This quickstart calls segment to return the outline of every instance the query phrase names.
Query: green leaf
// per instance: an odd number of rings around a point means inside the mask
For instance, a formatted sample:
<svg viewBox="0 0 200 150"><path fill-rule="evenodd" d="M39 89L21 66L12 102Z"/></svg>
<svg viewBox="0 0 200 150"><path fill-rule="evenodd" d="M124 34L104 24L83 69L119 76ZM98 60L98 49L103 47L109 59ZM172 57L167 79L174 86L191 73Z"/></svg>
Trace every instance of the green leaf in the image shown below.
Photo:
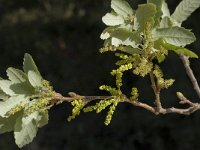
<svg viewBox="0 0 200 150"><path fill-rule="evenodd" d="M8 80L0 80L0 87L4 93L5 93L10 96L12 96L16 95L12 89L10 87L12 84L12 82Z"/></svg>
<svg viewBox="0 0 200 150"><path fill-rule="evenodd" d="M156 11L154 19L155 21L155 26L158 26L160 23L161 18L163 14L162 10L163 0L147 0L147 3L151 3L155 5L156 7Z"/></svg>
<svg viewBox="0 0 200 150"><path fill-rule="evenodd" d="M32 113L31 115L27 116L22 116L18 118L16 122L14 131L15 141L19 148L21 148L26 145L32 142L37 133L38 129L36 120L34 119L38 117L38 113Z"/></svg>
<svg viewBox="0 0 200 150"><path fill-rule="evenodd" d="M110 38L110 34L114 29L115 31L116 27L107 27L102 33L100 36L100 38L104 40Z"/></svg>
<svg viewBox="0 0 200 150"><path fill-rule="evenodd" d="M6 94L0 89L0 99L2 100L6 100L10 97Z"/></svg>
<svg viewBox="0 0 200 150"><path fill-rule="evenodd" d="M38 127L42 127L46 125L47 124L48 124L49 117L47 109L46 111L40 113L39 116L41 117L38 117L37 121L38 123L37 122Z"/></svg>
<svg viewBox="0 0 200 150"><path fill-rule="evenodd" d="M25 73L28 74L29 71L33 71L37 73L39 76L40 74L40 73L31 55L26 53L24 57L24 59L23 68Z"/></svg>
<svg viewBox="0 0 200 150"><path fill-rule="evenodd" d="M170 17L164 16L166 17L163 17L160 23L160 27L158 28L169 28L173 26L173 22Z"/></svg>
<svg viewBox="0 0 200 150"><path fill-rule="evenodd" d="M102 17L102 19L103 23L104 23L109 26L114 26L119 25L124 23L124 19L120 16L113 13L107 13L106 15Z"/></svg>
<svg viewBox="0 0 200 150"><path fill-rule="evenodd" d="M29 82L22 82L24 83L20 83L12 84L10 87L11 90L14 91L15 94L20 94L26 96L30 96L34 94L35 92L35 91L34 87L31 86Z"/></svg>
<svg viewBox="0 0 200 150"><path fill-rule="evenodd" d="M18 114L15 114L11 116L8 118L6 118L0 117L0 134L2 134L6 132L10 132L14 130L14 125L15 127L16 120L19 116L20 113L16 113Z"/></svg>
<svg viewBox="0 0 200 150"><path fill-rule="evenodd" d="M21 104L23 101L23 103L27 103L28 102L28 98L26 98L22 95L19 95L11 97L9 99L4 101L0 101L0 116L2 117L6 117L6 113L10 111L10 110L16 106Z"/></svg>
<svg viewBox="0 0 200 150"><path fill-rule="evenodd" d="M46 112L35 112L27 116L26 114L20 116L16 121L15 127L14 130L15 141L19 148L21 148L26 145L32 142L37 133L38 129L38 127L41 127L47 124L48 122L48 111L44 111Z"/></svg>
<svg viewBox="0 0 200 150"><path fill-rule="evenodd" d="M29 81L33 87L42 87L42 77L39 75L37 75L39 74L33 71L29 71L28 73L28 77Z"/></svg>
<svg viewBox="0 0 200 150"><path fill-rule="evenodd" d="M111 40L112 45L113 45L117 47L121 45L131 46L135 48L136 48L139 43L141 42L141 38L140 35L136 32L132 32L125 29L116 29L118 30L114 30L111 34L112 39Z"/></svg>
<svg viewBox="0 0 200 150"><path fill-rule="evenodd" d="M166 0L163 0L162 8L162 12L163 12L162 18L166 16L170 17L168 16L170 16L170 12L168 6L168 4L164 1Z"/></svg>
<svg viewBox="0 0 200 150"><path fill-rule="evenodd" d="M26 81L27 79L27 75L22 71L11 67L7 69L7 75L12 82L13 83L21 83Z"/></svg>
<svg viewBox="0 0 200 150"><path fill-rule="evenodd" d="M154 19L156 12L156 6L154 4L148 3L150 4L143 4L139 5L138 10L137 8L136 13L137 23L139 27L139 30L144 31L146 25L149 21L152 24L154 24Z"/></svg>
<svg viewBox="0 0 200 150"><path fill-rule="evenodd" d="M182 0L178 6L176 8L174 12L171 17L177 21L179 23L181 23L187 19L194 11L200 7L200 0Z"/></svg>
<svg viewBox="0 0 200 150"><path fill-rule="evenodd" d="M128 3L129 2L127 2L124 0L112 0L111 3L111 8L119 15L124 16L122 17L127 18L128 16L132 16L134 12L133 10Z"/></svg>
<svg viewBox="0 0 200 150"><path fill-rule="evenodd" d="M197 55L193 52L185 48L176 46L168 43L164 43L164 45L163 45L166 49L171 50L178 54L182 54L189 57L194 58L198 58L198 55Z"/></svg>
<svg viewBox="0 0 200 150"><path fill-rule="evenodd" d="M194 42L196 39L194 34L188 30L184 28L178 27L173 27L169 28L166 28L154 30L153 35L154 41L160 39L158 38L163 38L166 42L171 44L174 45L179 46L183 46L183 47Z"/></svg>

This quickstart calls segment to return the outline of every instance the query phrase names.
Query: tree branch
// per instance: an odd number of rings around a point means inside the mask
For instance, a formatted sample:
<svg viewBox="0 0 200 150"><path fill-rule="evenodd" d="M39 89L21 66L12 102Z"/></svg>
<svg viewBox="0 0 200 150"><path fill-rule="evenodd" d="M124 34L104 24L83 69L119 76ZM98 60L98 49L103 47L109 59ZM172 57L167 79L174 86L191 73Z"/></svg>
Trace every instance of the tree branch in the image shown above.
<svg viewBox="0 0 200 150"><path fill-rule="evenodd" d="M200 98L200 88L198 84L197 79L196 79L192 70L190 66L190 63L188 57L184 56L185 55L180 55L180 59L181 59L183 63L187 74L191 81L193 85L194 89L196 92L199 98Z"/></svg>
<svg viewBox="0 0 200 150"><path fill-rule="evenodd" d="M162 107L160 99L160 90L156 83L154 76L152 71L149 73L152 86L156 99L155 100L156 107L158 112L162 109Z"/></svg>
<svg viewBox="0 0 200 150"><path fill-rule="evenodd" d="M183 96L178 96L179 100L180 100L180 104L187 104L190 106L187 108L183 109L171 107L172 108L163 108L162 105L159 111L157 110L157 106L155 107L153 107L145 103L139 102L138 100L134 100L134 101L128 98L126 95L122 94L121 96L122 102L125 102L133 105L134 106L143 108L155 114L155 115L164 114L174 113L184 115L189 115L194 112L198 110L200 110L200 103L194 103L189 100L182 95ZM51 104L57 105L64 102L72 102L73 100L80 99L84 100L86 103L86 104L90 102L95 100L106 99L116 98L116 96L81 96L73 92L70 92L68 97L65 97L60 94L61 93L56 93L54 98L51 100Z"/></svg>

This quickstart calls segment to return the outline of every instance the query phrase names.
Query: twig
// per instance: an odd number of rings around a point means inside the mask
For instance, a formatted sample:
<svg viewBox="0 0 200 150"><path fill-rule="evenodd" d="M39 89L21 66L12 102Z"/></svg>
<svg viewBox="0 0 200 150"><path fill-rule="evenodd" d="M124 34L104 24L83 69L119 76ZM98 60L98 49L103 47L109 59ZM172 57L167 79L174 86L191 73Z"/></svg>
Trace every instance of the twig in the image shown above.
<svg viewBox="0 0 200 150"><path fill-rule="evenodd" d="M173 113L185 115L189 115L194 112L198 110L200 110L200 104L198 103L194 103L189 100L183 96L179 96L178 98L180 99L180 104L187 104L191 106L189 107L184 109L174 108L175 107L169 108L163 108L162 106L158 112L157 107L153 107L145 103L139 102L138 100L134 100L134 101L128 98L126 95L122 94L121 96L122 102L126 102L133 105L134 106L140 107L145 109L155 114L155 115ZM70 92L68 97L65 97L60 94L61 93L56 93L54 99L51 100L51 103L56 105L61 103L64 102L70 102L76 99L81 99L85 101L86 103L86 104L92 101L102 99L106 99L117 98L114 96L81 96L75 93L71 92Z"/></svg>
<svg viewBox="0 0 200 150"><path fill-rule="evenodd" d="M160 99L160 90L156 83L155 79L154 78L153 72L152 71L149 73L152 86L152 87L154 91L154 93L156 97L155 102L157 109L158 113L162 108L162 107Z"/></svg>
<svg viewBox="0 0 200 150"><path fill-rule="evenodd" d="M188 57L184 56L185 55L180 55L180 57L183 63L187 74L191 81L193 85L194 89L196 92L199 98L200 98L200 88L198 84L197 79L196 79L192 70L190 66L190 63Z"/></svg>

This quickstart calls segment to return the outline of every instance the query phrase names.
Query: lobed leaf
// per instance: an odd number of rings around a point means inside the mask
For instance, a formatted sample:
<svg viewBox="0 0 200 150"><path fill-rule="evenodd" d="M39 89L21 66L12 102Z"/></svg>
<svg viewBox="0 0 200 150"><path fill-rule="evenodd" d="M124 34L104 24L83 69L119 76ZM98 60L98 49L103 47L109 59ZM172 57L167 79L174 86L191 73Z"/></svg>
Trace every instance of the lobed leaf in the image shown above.
<svg viewBox="0 0 200 150"><path fill-rule="evenodd" d="M103 23L104 23L109 26L114 26L119 25L124 23L124 19L120 16L116 14L112 13L107 13L106 15L102 17L102 19Z"/></svg>
<svg viewBox="0 0 200 150"><path fill-rule="evenodd" d="M181 23L187 19L194 11L200 7L200 0L182 0L178 6L176 8L174 12L171 17L179 23Z"/></svg>
<svg viewBox="0 0 200 150"><path fill-rule="evenodd" d="M0 134L2 134L6 132L10 132L14 130L14 128L16 121L20 114L21 113L18 113L13 115L8 118L6 118L0 117Z"/></svg>
<svg viewBox="0 0 200 150"><path fill-rule="evenodd" d="M163 0L162 7L162 14L163 12L162 18L166 16L170 17L168 16L170 16L170 11L168 7L168 4L164 1L166 0Z"/></svg>
<svg viewBox="0 0 200 150"><path fill-rule="evenodd" d="M178 54L182 54L189 57L194 58L198 58L198 55L191 51L185 48L176 46L168 43L164 43L163 45L166 49L171 50Z"/></svg>
<svg viewBox="0 0 200 150"><path fill-rule="evenodd" d="M134 12L130 5L129 4L129 3L124 0L112 0L111 3L111 8L119 15L124 16L122 17L127 18L128 16L132 16Z"/></svg>
<svg viewBox="0 0 200 150"><path fill-rule="evenodd" d="M10 96L12 96L16 95L14 91L10 88L12 84L12 82L8 80L0 80L0 87L4 93Z"/></svg>
<svg viewBox="0 0 200 150"><path fill-rule="evenodd" d="M139 34L136 32L132 32L125 29L120 29L120 28L118 29L113 31L111 34L112 39L111 40L112 45L116 46L117 47L121 45L131 46L135 48L136 48L139 43L141 42L141 38Z"/></svg>
<svg viewBox="0 0 200 150"><path fill-rule="evenodd" d="M26 81L27 79L27 75L22 71L11 67L7 69L7 75L10 81L11 79L12 83L21 83Z"/></svg>
<svg viewBox="0 0 200 150"><path fill-rule="evenodd" d="M166 42L171 44L174 45L179 46L183 46L183 47L194 42L196 39L194 34L188 30L184 28L180 27L173 27L169 28L166 28L154 30L153 35L154 40L158 40L159 38L163 38Z"/></svg>
<svg viewBox="0 0 200 150"><path fill-rule="evenodd" d="M26 53L24 57L23 68L25 73L28 74L29 71L33 71L37 73L39 76L40 74L40 73L31 55L27 53Z"/></svg>
<svg viewBox="0 0 200 150"><path fill-rule="evenodd" d="M16 95L18 96L13 96L9 98L10 99L4 101L0 101L0 116L2 117L6 117L6 113L7 113L13 108L18 105L20 105L23 101L24 103L28 102L28 98L26 98L22 95Z"/></svg>
<svg viewBox="0 0 200 150"><path fill-rule="evenodd" d="M154 19L156 12L156 6L154 4L150 3L148 4L143 4L139 5L138 10L137 8L136 13L137 23L139 27L139 30L144 31L145 27L148 22L152 22L150 23L154 24Z"/></svg>
<svg viewBox="0 0 200 150"><path fill-rule="evenodd" d="M155 5L156 7L156 12L154 18L155 22L155 26L158 26L160 23L161 18L163 14L162 9L163 4L163 0L147 0L147 3L151 3Z"/></svg>
<svg viewBox="0 0 200 150"><path fill-rule="evenodd" d="M28 77L29 81L33 87L42 87L42 77L39 75L37 75L39 74L33 71L31 69L28 73Z"/></svg>

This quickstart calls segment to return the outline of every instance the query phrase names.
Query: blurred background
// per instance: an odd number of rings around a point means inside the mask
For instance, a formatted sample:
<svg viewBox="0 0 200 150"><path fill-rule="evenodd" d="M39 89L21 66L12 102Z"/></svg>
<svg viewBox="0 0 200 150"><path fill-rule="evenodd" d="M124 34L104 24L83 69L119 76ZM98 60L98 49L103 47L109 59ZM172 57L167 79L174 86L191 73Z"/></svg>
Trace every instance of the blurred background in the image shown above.
<svg viewBox="0 0 200 150"><path fill-rule="evenodd" d="M100 54L98 50L102 47L103 42L99 37L102 31L105 27L101 20L102 16L110 10L110 0L0 0L0 73L2 77L6 76L5 70L11 66L18 68L22 67L23 56L25 52L30 53L36 62L44 78L50 81L57 92L61 92L64 95L71 91L84 95L104 95L108 94L98 90L98 87L103 84L114 84L114 78L110 76L110 71L115 67L114 63L116 60L112 53ZM200 128L200 111L188 116L184 116L172 114L156 116L140 108L134 107L128 104L120 104L114 114L112 122L108 127L103 124L107 111L97 115L96 113L83 113L76 119L68 124L67 117L70 115L72 107L68 103L54 107L50 112L50 117L49 124L39 130L37 136L31 144L23 148L25 150L199 150ZM161 66L165 74L165 78L172 78L176 79L175 85L168 90L164 90L161 94L164 107L169 107L174 106L183 107L179 105L175 95L175 91L181 91L189 98L195 101L199 101L185 73L183 65L177 55L170 53L166 61ZM125 75L124 84L124 89L125 93L129 93L132 86L136 86L140 89L140 100L153 105L154 97L148 77L144 79L133 76L131 72ZM200 8L184 24L185 27L192 29L198 39L195 43L188 47L200 55L200 21ZM13 133L7 133L0 136L0 150L18 150L13 137ZM191 59L191 65L200 83L200 61L196 59ZM167 0L172 13L180 0ZM130 0L132 7L137 9L137 4L144 3L144 0Z"/></svg>

